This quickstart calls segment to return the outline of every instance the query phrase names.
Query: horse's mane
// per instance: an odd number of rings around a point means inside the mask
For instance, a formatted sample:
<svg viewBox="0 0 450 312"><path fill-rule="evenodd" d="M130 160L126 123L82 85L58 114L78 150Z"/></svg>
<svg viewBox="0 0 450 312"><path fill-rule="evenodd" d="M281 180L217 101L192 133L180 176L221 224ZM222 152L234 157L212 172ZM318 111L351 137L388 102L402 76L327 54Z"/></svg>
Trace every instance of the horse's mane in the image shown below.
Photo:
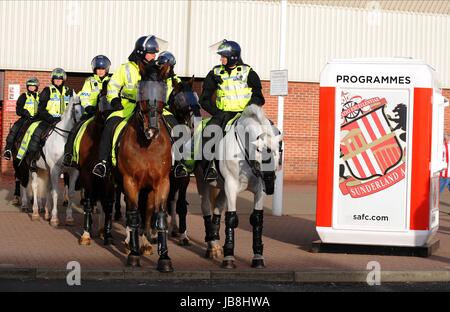
<svg viewBox="0 0 450 312"><path fill-rule="evenodd" d="M251 104L246 107L242 113L242 117L252 118L256 120L259 124L264 125L270 125L270 123L267 117L266 116L264 111L260 105L252 104Z"/></svg>

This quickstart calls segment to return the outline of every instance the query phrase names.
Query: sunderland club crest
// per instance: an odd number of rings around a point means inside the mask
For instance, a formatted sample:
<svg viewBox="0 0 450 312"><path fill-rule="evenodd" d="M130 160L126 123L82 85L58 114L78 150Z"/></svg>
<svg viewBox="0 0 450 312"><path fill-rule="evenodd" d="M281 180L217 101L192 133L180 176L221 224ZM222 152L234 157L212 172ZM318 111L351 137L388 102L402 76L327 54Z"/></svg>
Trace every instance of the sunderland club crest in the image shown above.
<svg viewBox="0 0 450 312"><path fill-rule="evenodd" d="M353 197L362 197L376 193L393 185L405 178L404 165L404 150L397 135L405 137L405 133L398 134L399 131L406 130L406 113L403 115L398 112L400 108L407 107L403 104L398 104L391 113L395 113L397 118L395 119L387 115L387 100L382 97L375 97L364 99L360 96L351 96L343 91L342 95L341 132L340 150L341 164L340 173L341 179L340 188L344 196L348 194ZM391 125L391 121L398 124Z"/></svg>

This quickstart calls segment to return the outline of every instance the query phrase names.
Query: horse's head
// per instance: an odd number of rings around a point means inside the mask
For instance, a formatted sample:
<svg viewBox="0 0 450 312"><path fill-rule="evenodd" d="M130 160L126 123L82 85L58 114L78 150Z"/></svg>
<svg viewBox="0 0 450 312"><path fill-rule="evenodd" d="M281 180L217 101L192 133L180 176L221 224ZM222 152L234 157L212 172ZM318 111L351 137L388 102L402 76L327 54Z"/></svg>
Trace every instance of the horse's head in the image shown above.
<svg viewBox="0 0 450 312"><path fill-rule="evenodd" d="M69 121L73 123L73 125L74 125L80 121L82 116L84 112L84 108L82 107L80 99L78 95L74 94L70 99L68 104L64 112L61 117L61 119L66 121L69 122Z"/></svg>
<svg viewBox="0 0 450 312"><path fill-rule="evenodd" d="M167 88L165 83L161 81L151 81L147 80L139 82L139 92L137 110L137 114L140 121L141 121L142 129L146 138L149 140L153 137L158 130L158 114L161 114L163 107L165 103L166 95L166 90Z"/></svg>
<svg viewBox="0 0 450 312"><path fill-rule="evenodd" d="M281 169L282 165L282 142L283 136L279 130L273 125L265 115L261 107L257 105L249 105L244 111L240 120L244 128L245 135L250 141L248 154L250 163L252 170L255 174L263 179L265 190L268 195L272 194L274 186L275 172Z"/></svg>
<svg viewBox="0 0 450 312"><path fill-rule="evenodd" d="M198 100L198 94L193 90L194 76L189 81L185 82L185 81L178 82L176 79L172 79L173 90L168 99L168 104L175 117L179 122L184 124L192 128L192 121L193 117L201 117L200 110L200 106Z"/></svg>

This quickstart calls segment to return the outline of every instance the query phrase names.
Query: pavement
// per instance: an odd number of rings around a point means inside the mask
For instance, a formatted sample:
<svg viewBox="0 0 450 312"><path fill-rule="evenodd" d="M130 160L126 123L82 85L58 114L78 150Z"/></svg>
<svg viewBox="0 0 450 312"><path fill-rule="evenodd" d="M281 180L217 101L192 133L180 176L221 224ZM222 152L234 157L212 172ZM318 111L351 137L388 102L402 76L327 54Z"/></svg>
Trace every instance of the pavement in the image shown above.
<svg viewBox="0 0 450 312"><path fill-rule="evenodd" d="M82 280L142 280L237 281L259 281L285 283L322 283L326 282L365 283L370 272L367 268L368 262L377 261L381 265L381 282L450 282L450 192L446 191L441 198L440 228L436 237L440 242L440 249L429 258L367 255L310 253L312 242L319 239L315 227L316 185L285 182L283 213L281 217L272 216L270 196L265 199L264 242L265 269L254 269L250 267L252 256L252 229L249 223L249 216L252 210L252 195L246 192L241 194L238 201L239 226L236 230L236 241L235 254L237 267L234 271L220 268L221 260L204 259L205 249L203 219L200 212L200 201L193 178L188 190L189 210L187 224L191 245L187 247L179 246L176 240L169 240L169 252L175 271L166 275L155 270L158 258L156 254L141 257L141 268L126 268L126 257L123 242L125 235L124 221L114 223L113 232L115 245L105 247L97 236L90 246L80 246L77 241L82 232L82 210L75 206L75 225L54 228L44 221L32 221L30 214L22 212L18 207L11 205L13 180L11 176L0 176L0 280L66 279L68 273L67 264L72 261L80 262ZM59 206L60 222L64 220L64 208L60 202ZM93 228L97 228L99 214L95 216ZM223 243L223 223L222 219L221 238Z"/></svg>

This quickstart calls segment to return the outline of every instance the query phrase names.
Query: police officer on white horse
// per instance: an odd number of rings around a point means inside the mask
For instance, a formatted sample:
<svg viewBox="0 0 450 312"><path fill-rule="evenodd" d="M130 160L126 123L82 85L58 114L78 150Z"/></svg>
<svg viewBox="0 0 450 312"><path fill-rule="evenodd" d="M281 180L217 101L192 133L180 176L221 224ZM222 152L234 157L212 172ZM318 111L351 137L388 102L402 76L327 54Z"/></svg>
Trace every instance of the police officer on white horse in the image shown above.
<svg viewBox="0 0 450 312"><path fill-rule="evenodd" d="M241 56L241 49L239 44L234 41L223 40L216 51L220 56L221 65L215 66L208 74L204 80L202 94L200 97L199 102L202 108L213 116L206 126L216 125L224 129L228 121L244 110L248 103L260 105L264 105L265 101L262 91L261 80L255 71L248 65L243 63ZM217 171L214 165L214 161L208 161L204 156L201 164L204 174L205 181L214 181L217 177ZM203 146L212 138L203 137ZM215 93L216 100L212 101Z"/></svg>

